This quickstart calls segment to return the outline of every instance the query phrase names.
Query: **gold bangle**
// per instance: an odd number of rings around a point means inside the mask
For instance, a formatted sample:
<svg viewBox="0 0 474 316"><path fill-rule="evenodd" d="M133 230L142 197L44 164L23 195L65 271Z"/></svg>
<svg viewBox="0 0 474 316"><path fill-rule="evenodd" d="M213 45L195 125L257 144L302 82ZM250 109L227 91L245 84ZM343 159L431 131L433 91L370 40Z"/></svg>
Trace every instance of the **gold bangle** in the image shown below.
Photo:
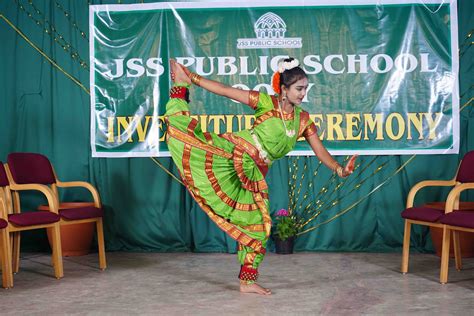
<svg viewBox="0 0 474 316"><path fill-rule="evenodd" d="M190 76L191 82L196 85L199 86L200 86L200 82L202 78L201 76L195 73L191 73Z"/></svg>
<svg viewBox="0 0 474 316"><path fill-rule="evenodd" d="M331 168L333 172L336 172L338 168L339 167L340 167L339 163L336 161L334 161L332 168Z"/></svg>
<svg viewBox="0 0 474 316"><path fill-rule="evenodd" d="M337 174L340 178L344 178L343 174L343 170L344 170L342 166L339 165L336 172L337 172Z"/></svg>

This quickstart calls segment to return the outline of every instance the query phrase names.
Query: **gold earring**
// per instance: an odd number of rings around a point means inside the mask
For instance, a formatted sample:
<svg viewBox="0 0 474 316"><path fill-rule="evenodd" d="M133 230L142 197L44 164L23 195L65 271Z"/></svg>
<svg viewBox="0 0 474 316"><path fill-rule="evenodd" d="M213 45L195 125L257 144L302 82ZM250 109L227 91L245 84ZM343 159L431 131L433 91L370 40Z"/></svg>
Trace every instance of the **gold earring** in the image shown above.
<svg viewBox="0 0 474 316"><path fill-rule="evenodd" d="M287 97L286 98L286 93L283 92L282 97L282 101L286 101Z"/></svg>

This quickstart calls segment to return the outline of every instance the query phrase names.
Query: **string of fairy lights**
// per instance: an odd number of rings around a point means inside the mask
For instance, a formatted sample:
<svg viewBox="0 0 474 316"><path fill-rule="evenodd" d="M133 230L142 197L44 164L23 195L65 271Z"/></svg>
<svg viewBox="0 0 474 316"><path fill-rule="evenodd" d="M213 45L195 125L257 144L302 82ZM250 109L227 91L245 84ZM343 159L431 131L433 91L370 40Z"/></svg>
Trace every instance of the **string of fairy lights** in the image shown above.
<svg viewBox="0 0 474 316"><path fill-rule="evenodd" d="M400 172L410 163L416 158L416 155L412 155L409 159L398 168L390 175L383 180L370 191L365 195L360 198L359 199L335 214L328 219L320 222L312 226L299 231L297 234L299 236L310 232L322 226L331 222L345 214L364 201L374 193L376 192L386 184L394 177Z"/></svg>
<svg viewBox="0 0 474 316"><path fill-rule="evenodd" d="M61 46L64 51L69 54L71 58L79 63L82 68L89 70L89 66L87 62L80 55L77 49L73 47L73 45L67 41L63 35L59 33L57 29L45 16L32 0L29 0L25 3L20 0L14 0L21 12L27 15L34 23L34 24L43 29L44 33L52 37L54 42L60 46ZM71 15L59 4L55 1L55 7L61 10L68 19L72 26L77 29L82 38L87 40L87 36L84 31L80 30L76 22L70 18Z"/></svg>
<svg viewBox="0 0 474 316"><path fill-rule="evenodd" d="M312 196L315 179L321 163L318 166L312 177L305 182L305 176L307 167L306 160L303 164L303 169L299 171L300 166L299 157L291 158L292 162L290 169L290 174L289 191L297 194L289 194L289 213L296 219L298 231L302 231L322 214L330 211L357 190L361 189L364 183L383 170L385 170L391 160L385 156L375 156L355 165L355 172L358 176L340 179L333 173L321 187L319 191L314 197ZM373 165L379 160L386 160L379 162L378 167ZM348 159L347 156L341 164L345 164ZM302 188L307 188L302 194L301 192ZM311 196L311 199L307 199Z"/></svg>
<svg viewBox="0 0 474 316"><path fill-rule="evenodd" d="M80 66L89 71L89 66L80 56L74 46L65 40L64 36L58 33L56 27L49 22L39 8L34 3L32 0L28 0L27 4L30 5L34 12L30 11L20 0L14 0L20 10L26 14L37 26L42 28L45 33L53 37L54 42L61 46L65 52L69 52L72 59L79 62ZM90 95L90 91L75 77L63 69L53 58L49 56L42 50L16 26L0 12L0 18L4 20L9 26L48 61L56 68L88 94ZM73 19L71 14L60 4L56 1L54 1L55 7L61 11L68 20L72 27L78 31L82 38L88 41L89 40L87 34L79 28L78 23ZM151 157L151 160L176 181L181 184L184 185L182 181L167 169L158 159ZM41 17L40 19L34 17L35 14Z"/></svg>
<svg viewBox="0 0 474 316"><path fill-rule="evenodd" d="M77 21L73 19L71 14L65 10L61 4L56 1L54 1L55 6L61 11L69 22L69 23L72 27L76 29L83 38L88 41L89 40L87 35L86 32L85 32L79 28ZM32 0L28 0L30 1Z"/></svg>
<svg viewBox="0 0 474 316"><path fill-rule="evenodd" d="M302 235L334 220L351 210L379 189L394 177L416 158L414 154L403 163L371 190L356 201L336 212L328 219L315 224L314 222L321 214L329 212L336 206L342 206L342 202L355 192L363 187L364 183L382 171L387 170L394 158L388 156L367 158L356 164L355 172L359 176L341 180L335 174L331 174L315 195L316 186L313 179L322 180L318 176L322 165L320 161L311 173L312 177L305 179L311 166L307 166L309 159L297 156L288 158L290 163L289 172L290 176L289 183L289 210L297 219L298 235ZM79 63L82 69L89 70L89 65L80 55L78 51L57 29L46 17L33 0L13 0L21 11L36 25L40 28L75 61ZM75 77L65 70L51 57L40 48L0 11L0 18L53 66L88 94L90 94L89 90ZM89 41L87 33L81 29L71 13L66 10L59 2L53 1L54 7L62 13L70 25L84 40ZM474 44L473 38L474 28L465 37L459 48L459 56L461 59ZM152 161L175 180L183 185L183 182L166 168L162 164L158 159L151 157ZM474 83L459 95L463 101L474 89ZM460 106L460 111L471 105L474 97L470 98ZM345 157L341 164L345 164L349 157ZM306 159L301 167L301 159ZM123 1L118 0L119 5Z"/></svg>

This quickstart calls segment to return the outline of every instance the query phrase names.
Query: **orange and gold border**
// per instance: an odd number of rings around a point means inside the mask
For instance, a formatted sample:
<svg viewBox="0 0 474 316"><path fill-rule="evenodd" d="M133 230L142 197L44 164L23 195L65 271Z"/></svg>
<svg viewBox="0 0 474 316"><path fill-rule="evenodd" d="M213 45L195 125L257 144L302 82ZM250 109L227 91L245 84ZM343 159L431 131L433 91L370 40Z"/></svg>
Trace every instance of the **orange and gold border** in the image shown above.
<svg viewBox="0 0 474 316"><path fill-rule="evenodd" d="M300 123L298 133L298 138L303 134L310 119L309 114L309 113L305 111L301 111L300 116Z"/></svg>
<svg viewBox="0 0 474 316"><path fill-rule="evenodd" d="M243 164L243 154L246 152L237 146L235 146L234 151L234 160L233 158L234 167L236 171L238 176L242 183L242 186L246 189L253 192L257 192L269 189L266 182L264 179L258 181L254 181L247 177L244 171Z"/></svg>
<svg viewBox="0 0 474 316"><path fill-rule="evenodd" d="M202 142L195 138L194 136L184 133L178 129L170 125L169 124L168 131L169 137L172 137L184 143L200 149L217 155L225 158L230 159L233 157L233 154L225 151L220 148ZM188 132L190 132L189 125L188 127ZM193 132L194 134L194 129Z"/></svg>
<svg viewBox="0 0 474 316"><path fill-rule="evenodd" d="M257 204L248 204L240 203L234 200L225 193L220 186L216 177L212 169L213 163L213 154L208 152L206 154L205 167L205 171L207 175L213 189L217 196L225 203L229 206L237 210L244 211L253 211L258 210Z"/></svg>
<svg viewBox="0 0 474 316"><path fill-rule="evenodd" d="M204 136L206 139L208 143L208 144L212 144L213 143L213 139L212 138L211 133L207 132L203 132Z"/></svg>
<svg viewBox="0 0 474 316"><path fill-rule="evenodd" d="M192 119L188 125L187 130L188 134L192 136L194 136L194 132L197 125L198 125L198 121L196 119Z"/></svg>
<svg viewBox="0 0 474 316"><path fill-rule="evenodd" d="M258 150L254 145L242 138L230 133L225 133L227 134L222 134L222 137L231 142L238 147L246 153L254 160L257 165L257 166L263 175L264 176L267 174L268 170L268 166L260 157Z"/></svg>
<svg viewBox="0 0 474 316"><path fill-rule="evenodd" d="M266 112L260 116L256 119L253 125L255 127L267 120L273 117L281 118L281 114L279 111L273 110L269 110L271 111ZM293 119L294 115L294 112L293 112L289 114L283 114L283 116L285 120L289 120Z"/></svg>
<svg viewBox="0 0 474 316"><path fill-rule="evenodd" d="M306 139L307 138L315 134L317 134L317 128L314 123L312 123L304 130L303 135Z"/></svg>
<svg viewBox="0 0 474 316"><path fill-rule="evenodd" d="M253 193L255 203L257 204L261 212L263 220L263 224L266 238L270 237L272 223L268 208L265 202L266 199L264 198L263 194L259 192L254 192L256 193Z"/></svg>
<svg viewBox="0 0 474 316"><path fill-rule="evenodd" d="M271 96L272 101L274 106L275 111L277 112L279 118L281 115L279 111L276 111L277 110L279 109L278 99L274 96ZM283 113L283 118L286 120L291 120L295 117L294 116L295 111L294 111L290 113L286 113L282 111Z"/></svg>
<svg viewBox="0 0 474 316"><path fill-rule="evenodd" d="M252 238L240 230L239 230L237 226L229 222L215 213L209 206L200 194L198 189L194 185L194 181L192 177L190 164L191 146L190 144L185 144L182 159L182 163L184 180L188 185L186 186L192 197L193 197L203 210L216 225L238 242L255 250L255 252L264 254L267 251L263 247L261 241Z"/></svg>
<svg viewBox="0 0 474 316"><path fill-rule="evenodd" d="M265 226L262 224L253 224L255 225L242 226L241 228L251 232L265 232Z"/></svg>
<svg viewBox="0 0 474 316"><path fill-rule="evenodd" d="M249 94L249 106L253 109L255 110L257 108L259 100L260 94L258 91L250 91Z"/></svg>
<svg viewBox="0 0 474 316"><path fill-rule="evenodd" d="M182 159L182 163L184 178L186 182L189 186L194 187L194 183L191 171L190 162L189 164L190 159L191 149L192 149L191 145L185 143L184 147Z"/></svg>
<svg viewBox="0 0 474 316"><path fill-rule="evenodd" d="M256 119L253 125L255 127L267 120L268 119L277 116L278 112L274 111L275 110L271 110L267 112L266 112L257 118Z"/></svg>
<svg viewBox="0 0 474 316"><path fill-rule="evenodd" d="M304 136L306 138L310 137L312 135L317 133L317 129L314 123L312 122L308 126L308 122L310 122L310 120L309 113L305 111L302 111L300 115L300 124L298 133L298 137Z"/></svg>

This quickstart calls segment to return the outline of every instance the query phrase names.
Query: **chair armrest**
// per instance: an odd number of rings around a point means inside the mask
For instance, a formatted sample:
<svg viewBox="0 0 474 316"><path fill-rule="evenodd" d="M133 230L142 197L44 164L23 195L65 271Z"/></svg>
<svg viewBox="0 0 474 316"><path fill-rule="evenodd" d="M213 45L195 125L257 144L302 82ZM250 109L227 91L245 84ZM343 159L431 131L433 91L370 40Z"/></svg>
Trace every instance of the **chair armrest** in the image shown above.
<svg viewBox="0 0 474 316"><path fill-rule="evenodd" d="M87 189L91 194L93 198L95 207L100 208L101 208L101 204L99 195L97 189L89 183L88 182L80 181L60 182L62 181L57 180L56 183L58 187L67 188L77 187L81 187Z"/></svg>
<svg viewBox="0 0 474 316"><path fill-rule="evenodd" d="M408 208L413 207L415 195L417 194L420 189L427 187L448 186L453 186L457 183L456 182L453 178L453 180L428 180L422 181L414 185L411 189L408 195L407 200L406 208Z"/></svg>
<svg viewBox="0 0 474 316"><path fill-rule="evenodd" d="M58 214L58 209L59 203L50 187L40 184L10 184L10 189L14 191L30 191L28 190L38 191L42 192L46 197L48 202L49 210L54 213Z"/></svg>
<svg viewBox="0 0 474 316"><path fill-rule="evenodd" d="M453 211L455 206L456 201L458 200L461 193L463 191L470 189L474 189L474 183L463 183L456 186L452 189L448 195L446 202L445 209L445 213L449 213Z"/></svg>

